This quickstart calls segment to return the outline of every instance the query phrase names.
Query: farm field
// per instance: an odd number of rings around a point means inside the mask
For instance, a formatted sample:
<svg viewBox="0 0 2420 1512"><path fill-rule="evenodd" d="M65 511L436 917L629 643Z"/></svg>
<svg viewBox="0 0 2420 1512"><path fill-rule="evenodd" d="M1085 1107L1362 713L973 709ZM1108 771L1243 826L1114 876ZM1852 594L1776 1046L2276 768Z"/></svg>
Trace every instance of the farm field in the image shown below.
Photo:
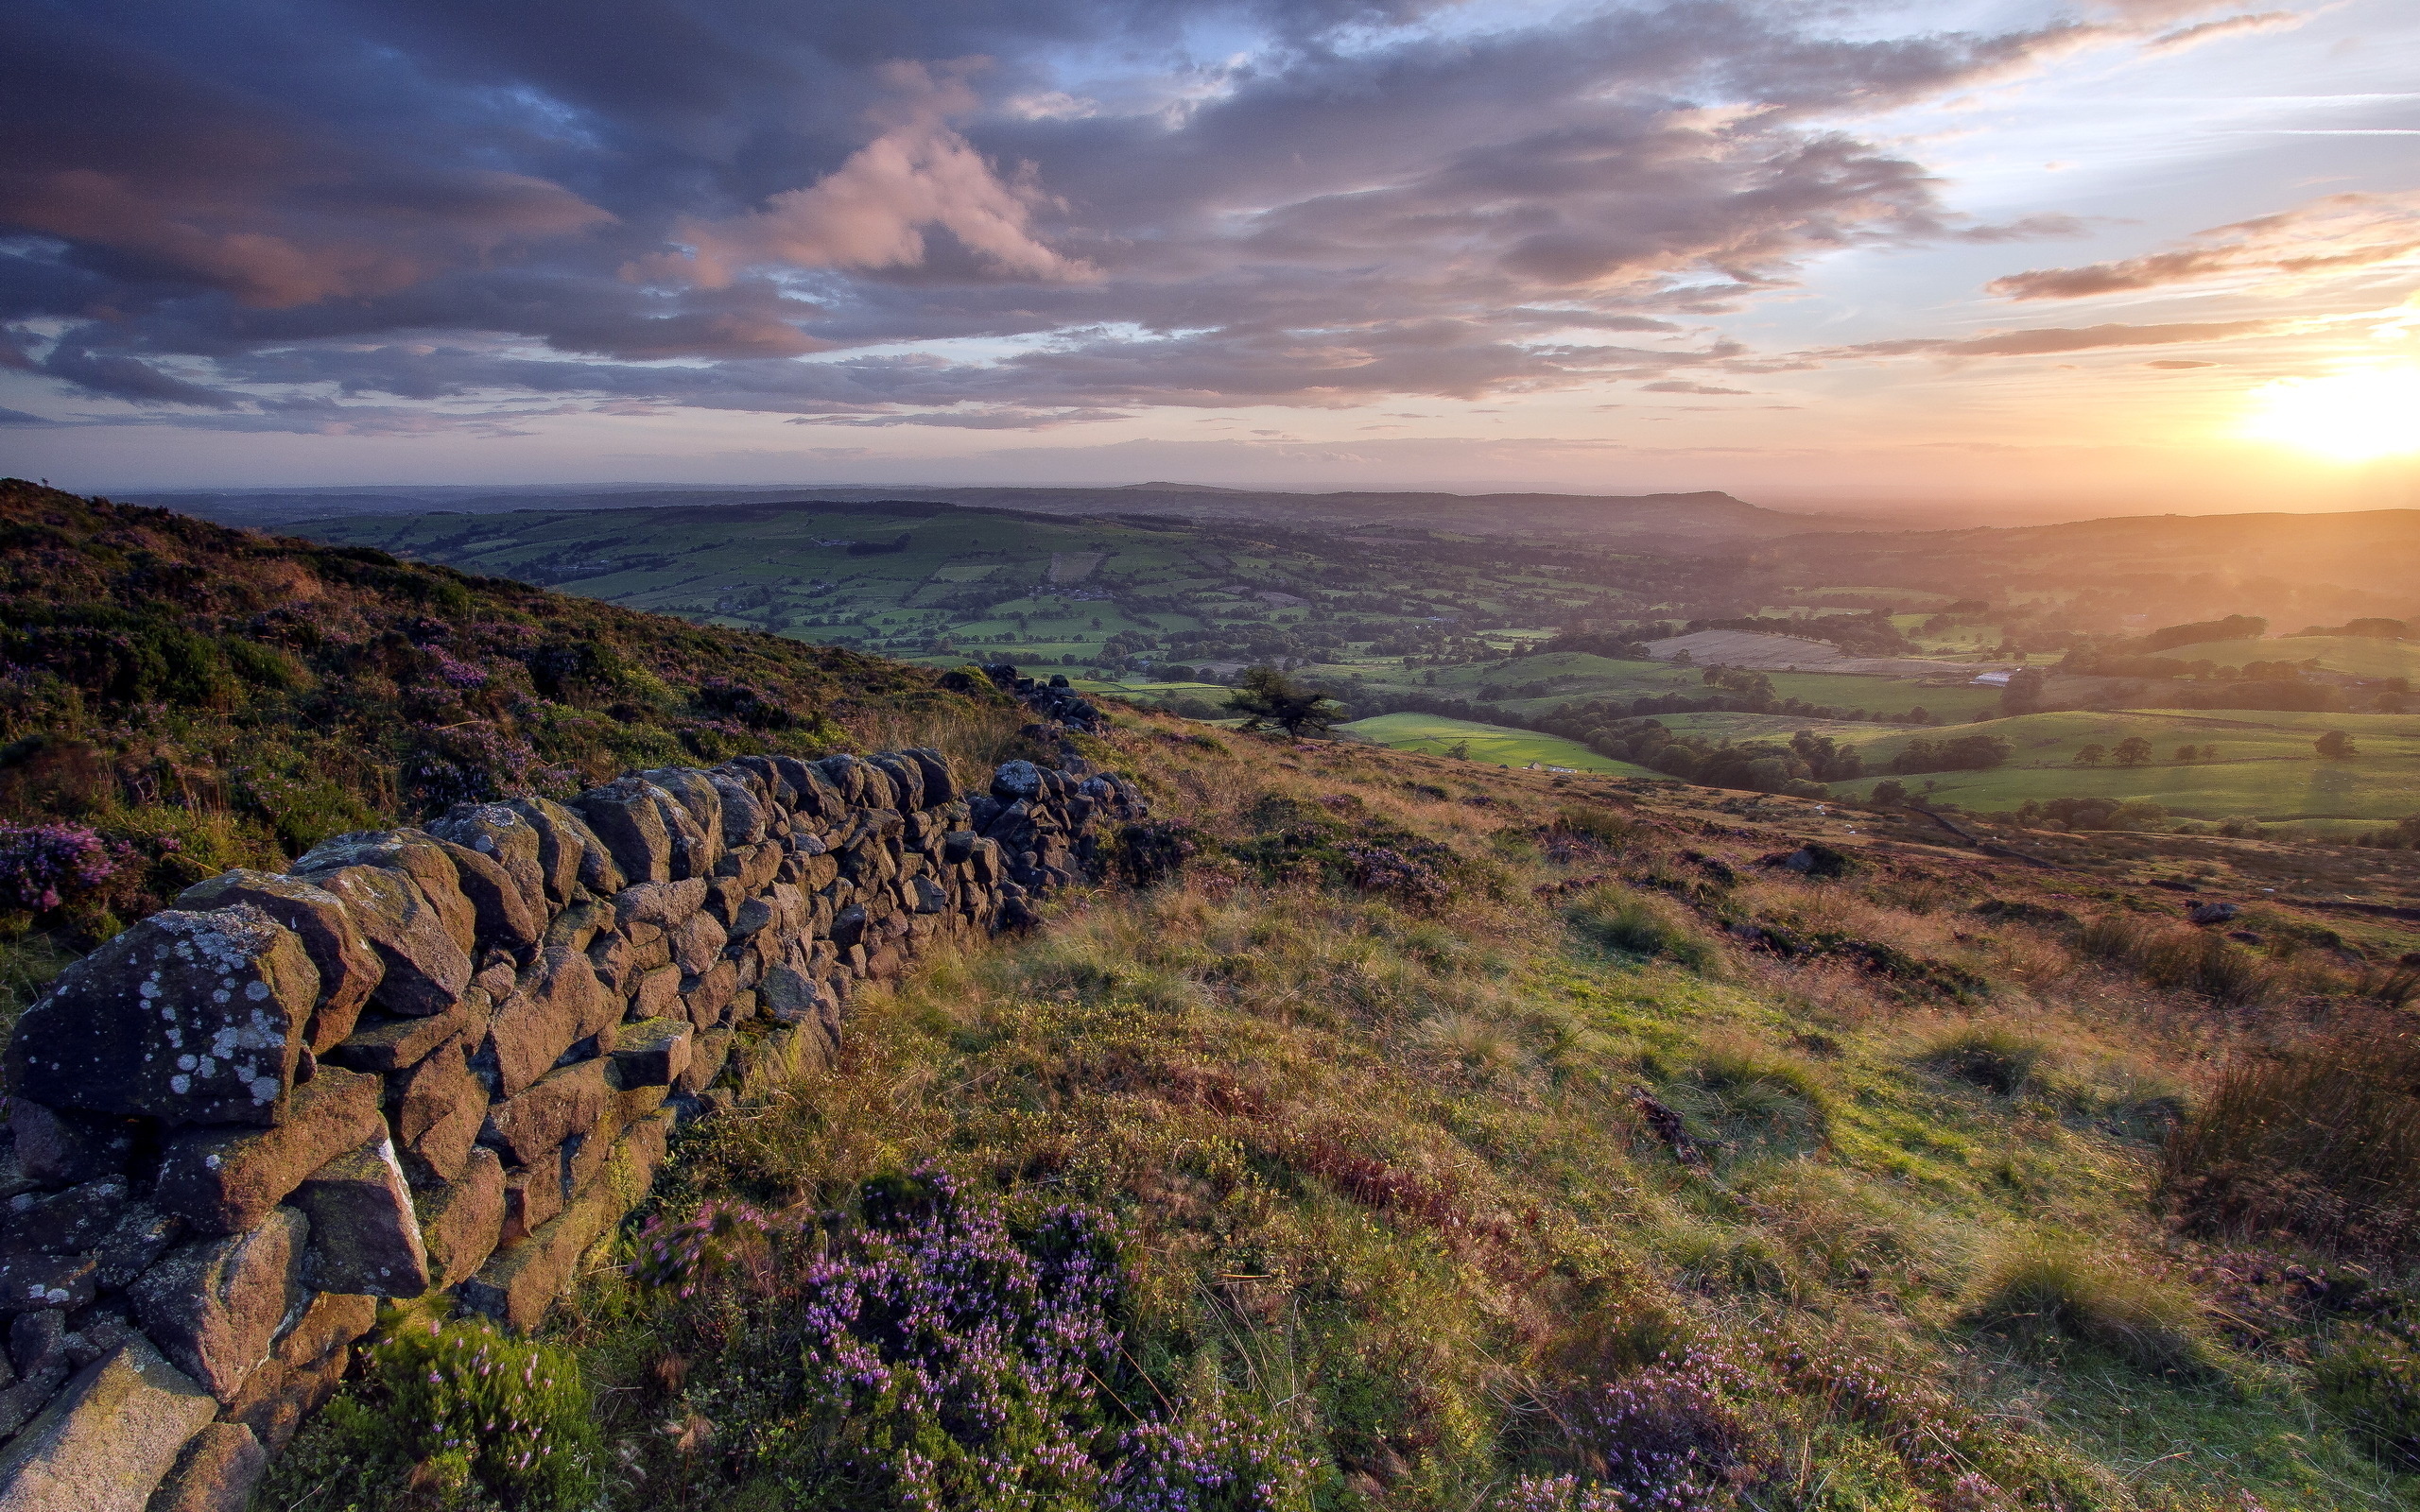
<svg viewBox="0 0 2420 1512"><path fill-rule="evenodd" d="M2067 796L2154 800L2180 816L2207 819L2242 816L2280 822L2301 819L2392 820L2420 809L2420 716L2238 711L2202 713L2151 710L2033 714L1922 731L1893 730L1853 741L1874 777L1833 785L1843 796L1865 796L1886 774L1875 771L1915 738L1945 740L1978 732L1996 735L2015 747L2010 763L1989 770L1923 774L1899 781L1965 807L1993 812ZM2111 748L2134 734L2152 742L2154 759L2143 767L2077 766L2073 756L2087 744ZM2333 729L2352 737L2356 753L2350 760L2324 760L2312 747L2317 736ZM2174 749L2184 745L2217 747L2217 758L2177 764Z"/></svg>
<svg viewBox="0 0 2420 1512"><path fill-rule="evenodd" d="M2250 662L2316 662L2322 670L2366 678L2420 678L2420 642L2362 637L2276 636L2259 639L2202 643L2175 647L2156 654L2185 662L2208 661L2221 665L2240 666Z"/></svg>
<svg viewBox="0 0 2420 1512"><path fill-rule="evenodd" d="M1339 730L1387 747L1433 754L1447 754L1458 745L1465 747L1469 761L1500 766L1524 767L1533 765L1599 774L1668 780L1650 768L1600 756L1575 742L1530 730L1418 713L1396 713L1363 719L1337 727Z"/></svg>
<svg viewBox="0 0 2420 1512"><path fill-rule="evenodd" d="M1657 661L1625 661L1581 653L1548 652L1487 662L1438 669L1433 682L1424 679L1403 685L1443 696L1490 702L1523 715L1539 715L1567 702L1673 695L1701 697L1709 692L1702 667ZM1766 674L1777 696L1830 707L1895 715L1922 706L1939 720L1957 721L1987 716L1999 708L1999 689L1962 683L1936 685L1915 679L1844 674L1773 672ZM1382 685L1396 680L1374 673L1368 680Z"/></svg>

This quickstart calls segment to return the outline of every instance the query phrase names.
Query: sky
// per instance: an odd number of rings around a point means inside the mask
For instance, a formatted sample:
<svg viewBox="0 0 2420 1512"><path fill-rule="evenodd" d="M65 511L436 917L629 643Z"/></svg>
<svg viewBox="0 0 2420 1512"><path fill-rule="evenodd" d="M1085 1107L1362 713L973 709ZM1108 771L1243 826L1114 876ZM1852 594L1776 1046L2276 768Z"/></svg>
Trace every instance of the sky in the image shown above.
<svg viewBox="0 0 2420 1512"><path fill-rule="evenodd" d="M1634 492L1722 489L1760 503L1940 516L2420 507L2420 14L2409 0L2169 0L1599 4L1409 0L16 0L0 17L0 471L86 490L417 483L1203 483L1271 488Z"/></svg>

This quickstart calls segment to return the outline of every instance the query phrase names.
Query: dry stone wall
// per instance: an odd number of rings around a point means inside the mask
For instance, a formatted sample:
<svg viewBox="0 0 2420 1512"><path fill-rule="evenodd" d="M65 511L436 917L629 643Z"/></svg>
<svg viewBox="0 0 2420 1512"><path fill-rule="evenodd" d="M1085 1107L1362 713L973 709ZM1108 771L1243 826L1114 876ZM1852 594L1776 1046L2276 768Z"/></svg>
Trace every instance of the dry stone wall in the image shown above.
<svg viewBox="0 0 2420 1512"><path fill-rule="evenodd" d="M677 1126L735 1095L735 1088L833 1055L852 989L900 972L920 950L1032 921L1035 895L1098 870L1119 827L1144 814L1131 786L1071 755L1056 769L1012 761L970 794L933 750L857 756L743 758L715 768L640 771L561 803L539 799L458 807L424 828L348 834L318 846L281 875L236 869L199 885L75 966L23 1018L8 1049L12 1143L0 1147L1 1512L38 1508L179 1512L240 1505L268 1459L334 1389L383 1299L449 1290L460 1305L519 1329L537 1324L586 1252L645 1195Z"/></svg>

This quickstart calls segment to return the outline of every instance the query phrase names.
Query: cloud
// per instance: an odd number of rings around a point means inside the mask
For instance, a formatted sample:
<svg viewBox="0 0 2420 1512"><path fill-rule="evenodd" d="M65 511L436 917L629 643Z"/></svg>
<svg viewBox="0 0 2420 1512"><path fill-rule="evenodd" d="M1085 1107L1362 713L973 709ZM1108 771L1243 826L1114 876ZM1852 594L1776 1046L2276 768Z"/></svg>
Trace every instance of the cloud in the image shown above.
<svg viewBox="0 0 2420 1512"><path fill-rule="evenodd" d="M2285 278L2298 280L2365 270L2420 252L2420 197L2341 193L2292 210L2200 232L2184 248L2081 267L2031 270L1996 279L1986 285L1988 292L2016 301L2082 298L2229 279Z"/></svg>
<svg viewBox="0 0 2420 1512"><path fill-rule="evenodd" d="M2298 27L2311 18L2308 13L2280 10L2241 14L2178 27L2159 34L2145 43L2144 52L2154 55L2179 51L2225 37Z"/></svg>
<svg viewBox="0 0 2420 1512"><path fill-rule="evenodd" d="M9 408L0 407L0 426L49 425L56 423L45 417Z"/></svg>
<svg viewBox="0 0 2420 1512"><path fill-rule="evenodd" d="M654 257L636 266L643 277L687 279L711 289L729 285L738 269L772 266L875 268L917 265L925 259L927 228L946 230L983 265L1005 277L1055 281L1085 277L1092 269L1035 241L1029 229L1033 211L1047 201L1029 170L1006 182L947 119L973 111L979 102L964 79L976 60L932 68L906 60L886 64L878 74L899 95L896 103L873 112L882 133L813 185L774 194L765 210L716 221L683 218L670 236L688 247L686 253Z"/></svg>
<svg viewBox="0 0 2420 1512"><path fill-rule="evenodd" d="M2168 17L1913 34L1842 33L1822 9L1699 0L1438 25L1435 0L1017 0L978 8L943 0L594 0L569 24L554 7L330 0L307 7L0 8L0 365L157 413L145 422L301 427L515 427L562 405L624 415L702 408L873 428L1043 429L1169 406L1344 407L1392 396L1464 400L1803 366L1704 335L1703 321L1797 281L1812 259L1848 249L2066 234L2056 215L1982 226L1951 212L1925 163L1856 129L1858 120L2007 77L2076 47L2169 24Z"/></svg>
<svg viewBox="0 0 2420 1512"><path fill-rule="evenodd" d="M2187 360L2159 360L2146 363L2146 367L2160 369L2189 369L2212 367L2219 364L2207 361Z"/></svg>
<svg viewBox="0 0 2420 1512"><path fill-rule="evenodd" d="M1644 391L1704 395L1744 395L1752 391L1673 380L1664 380L1642 385Z"/></svg>
<svg viewBox="0 0 2420 1512"><path fill-rule="evenodd" d="M1909 338L1858 344L1812 354L1821 357L1927 355L1953 358L2051 355L2115 348L2181 344L2226 339L2269 332L2279 324L2270 319L2135 325L2109 323L2083 328L2044 328L2001 332L1971 338Z"/></svg>

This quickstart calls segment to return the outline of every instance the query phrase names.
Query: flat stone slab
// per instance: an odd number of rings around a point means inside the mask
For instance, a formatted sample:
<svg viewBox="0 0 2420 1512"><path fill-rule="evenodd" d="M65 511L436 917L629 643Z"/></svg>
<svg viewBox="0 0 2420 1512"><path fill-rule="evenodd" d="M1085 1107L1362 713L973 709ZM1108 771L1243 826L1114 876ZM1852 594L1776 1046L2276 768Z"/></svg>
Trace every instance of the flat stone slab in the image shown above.
<svg viewBox="0 0 2420 1512"><path fill-rule="evenodd" d="M144 1340L129 1342L78 1373L57 1399L0 1453L0 1512L143 1512L187 1442L214 1419L218 1407L214 1399Z"/></svg>

